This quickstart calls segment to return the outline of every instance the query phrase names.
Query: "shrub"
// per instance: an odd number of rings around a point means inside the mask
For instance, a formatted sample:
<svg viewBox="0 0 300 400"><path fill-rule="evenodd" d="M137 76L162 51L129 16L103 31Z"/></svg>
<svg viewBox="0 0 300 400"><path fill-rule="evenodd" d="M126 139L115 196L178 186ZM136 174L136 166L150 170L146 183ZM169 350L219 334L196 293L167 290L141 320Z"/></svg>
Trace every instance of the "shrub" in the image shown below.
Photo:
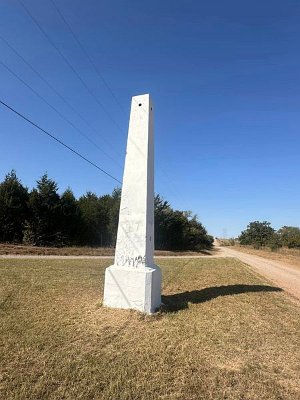
<svg viewBox="0 0 300 400"><path fill-rule="evenodd" d="M289 248L300 248L300 227L284 226L282 228L278 230L278 234L280 238L281 244Z"/></svg>
<svg viewBox="0 0 300 400"><path fill-rule="evenodd" d="M272 236L270 238L267 244L269 244L268 245L272 251L276 251L277 250L281 247L282 247L280 235L278 233L274 232Z"/></svg>
<svg viewBox="0 0 300 400"><path fill-rule="evenodd" d="M254 248L259 248L266 245L271 238L275 231L271 226L270 222L264 221L262 222L256 221L249 223L246 230L243 231L239 237L240 244L245 245L253 245Z"/></svg>

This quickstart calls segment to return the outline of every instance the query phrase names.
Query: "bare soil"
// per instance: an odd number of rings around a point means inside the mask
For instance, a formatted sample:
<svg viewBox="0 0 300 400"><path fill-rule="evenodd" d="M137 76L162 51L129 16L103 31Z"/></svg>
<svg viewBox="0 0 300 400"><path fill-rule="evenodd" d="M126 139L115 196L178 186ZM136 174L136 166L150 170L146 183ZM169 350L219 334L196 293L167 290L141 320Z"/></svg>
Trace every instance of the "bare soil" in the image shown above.
<svg viewBox="0 0 300 400"><path fill-rule="evenodd" d="M217 247L219 254L228 257L234 257L247 264L253 268L262 275L266 277L293 296L300 300L300 269L298 264L294 265L289 261L289 262L280 261L266 258L259 252L260 256L243 252L237 247Z"/></svg>

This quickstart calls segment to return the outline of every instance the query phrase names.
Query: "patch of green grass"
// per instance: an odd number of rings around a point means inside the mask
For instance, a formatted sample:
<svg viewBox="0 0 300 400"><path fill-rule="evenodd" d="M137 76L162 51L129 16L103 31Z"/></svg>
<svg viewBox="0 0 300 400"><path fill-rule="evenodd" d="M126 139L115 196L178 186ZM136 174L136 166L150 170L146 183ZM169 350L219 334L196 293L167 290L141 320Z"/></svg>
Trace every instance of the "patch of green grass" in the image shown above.
<svg viewBox="0 0 300 400"><path fill-rule="evenodd" d="M233 259L168 259L159 261L163 274L163 306L161 312L151 316L146 316L134 311L108 309L101 307L104 271L110 260L0 260L0 331L1 337L0 382L0 398L7 399L118 399L126 400L139 399L214 399L300 399L300 311L283 293L255 275L243 264Z"/></svg>

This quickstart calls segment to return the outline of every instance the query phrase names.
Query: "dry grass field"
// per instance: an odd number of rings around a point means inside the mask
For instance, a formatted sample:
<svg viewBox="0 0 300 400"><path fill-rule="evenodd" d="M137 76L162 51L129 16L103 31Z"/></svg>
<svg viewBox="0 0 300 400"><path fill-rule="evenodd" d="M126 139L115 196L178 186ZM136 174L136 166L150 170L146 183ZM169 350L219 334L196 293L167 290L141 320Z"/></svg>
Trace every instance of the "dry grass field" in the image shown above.
<svg viewBox="0 0 300 400"><path fill-rule="evenodd" d="M25 245L20 245L8 244L0 243L0 255L38 255L45 256L49 255L68 256L113 256L115 252L115 248L105 247L87 247L82 246L62 247L41 247ZM186 256L206 254L205 255L213 254L214 250L210 251L204 250L202 252L182 251L166 251L156 250L155 253L156 256L160 256L181 255Z"/></svg>
<svg viewBox="0 0 300 400"><path fill-rule="evenodd" d="M79 246L69 247L42 247L26 245L19 245L0 243L0 255L53 255L66 256L70 255L75 256L83 255L90 256L113 256L116 249L107 247L106 248L90 247Z"/></svg>
<svg viewBox="0 0 300 400"><path fill-rule="evenodd" d="M207 259L160 259L163 274L163 300L165 304L160 312L149 317L133 311L106 309L101 306L104 271L110 260L0 260L0 332L1 336L0 373L0 399L17 399L110 399L117 400L162 399L207 400L230 399L268 400L277 399L300 400L300 312L298 306L290 301L285 293L253 273L242 263L230 258Z"/></svg>

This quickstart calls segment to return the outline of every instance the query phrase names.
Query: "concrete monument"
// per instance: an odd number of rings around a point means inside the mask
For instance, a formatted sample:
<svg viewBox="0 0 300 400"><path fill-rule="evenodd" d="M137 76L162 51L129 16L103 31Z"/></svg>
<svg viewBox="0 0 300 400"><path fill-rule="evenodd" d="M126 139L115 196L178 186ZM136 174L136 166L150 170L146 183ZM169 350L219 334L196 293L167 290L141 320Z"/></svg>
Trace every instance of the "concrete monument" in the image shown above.
<svg viewBox="0 0 300 400"><path fill-rule="evenodd" d="M161 269L155 265L153 257L154 253L154 157L153 134L153 108L149 94L147 94L138 96L132 98L127 147L123 180L116 249L114 264L105 270L104 305L110 307L135 309L147 313L152 313L161 305Z"/></svg>

